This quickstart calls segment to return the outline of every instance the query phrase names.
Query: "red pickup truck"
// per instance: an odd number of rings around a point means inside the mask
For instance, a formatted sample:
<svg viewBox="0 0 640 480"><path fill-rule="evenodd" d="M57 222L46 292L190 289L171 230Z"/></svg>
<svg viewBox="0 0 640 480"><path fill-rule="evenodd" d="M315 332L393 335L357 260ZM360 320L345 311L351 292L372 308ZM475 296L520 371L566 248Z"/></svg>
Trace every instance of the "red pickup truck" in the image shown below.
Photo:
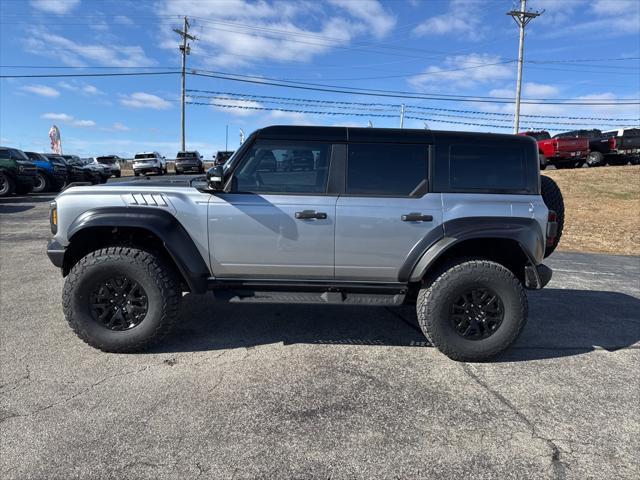
<svg viewBox="0 0 640 480"><path fill-rule="evenodd" d="M542 170L548 165L553 165L557 168L575 168L583 166L589 153L589 139L580 137L576 138L551 138L550 134L546 131L527 131L519 134L535 138L538 144Z"/></svg>

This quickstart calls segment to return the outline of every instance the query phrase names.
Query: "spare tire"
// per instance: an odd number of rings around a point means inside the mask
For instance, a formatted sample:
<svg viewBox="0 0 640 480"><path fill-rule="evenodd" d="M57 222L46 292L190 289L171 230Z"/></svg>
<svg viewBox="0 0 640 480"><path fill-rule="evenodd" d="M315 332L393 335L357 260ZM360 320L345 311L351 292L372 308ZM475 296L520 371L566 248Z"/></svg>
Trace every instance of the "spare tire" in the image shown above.
<svg viewBox="0 0 640 480"><path fill-rule="evenodd" d="M544 202L548 209L554 211L557 216L557 223L558 225L556 237L552 245L547 245L545 251L544 258L548 257L556 248L561 238L563 230L565 213L564 208L564 202L562 193L558 185L552 178L545 176L541 176L541 194Z"/></svg>

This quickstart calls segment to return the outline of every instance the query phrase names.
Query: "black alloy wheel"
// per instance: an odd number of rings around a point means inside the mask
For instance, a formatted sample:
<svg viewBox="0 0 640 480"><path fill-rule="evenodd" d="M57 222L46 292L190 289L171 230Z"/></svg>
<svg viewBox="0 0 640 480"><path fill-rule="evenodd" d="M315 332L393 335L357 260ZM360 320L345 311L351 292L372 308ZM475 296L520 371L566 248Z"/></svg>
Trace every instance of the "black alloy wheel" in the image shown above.
<svg viewBox="0 0 640 480"><path fill-rule="evenodd" d="M110 330L119 331L132 329L143 321L148 311L148 300L146 292L137 282L124 276L116 276L100 282L95 286L89 298L91 315L94 321Z"/></svg>
<svg viewBox="0 0 640 480"><path fill-rule="evenodd" d="M453 327L457 334L468 340L481 340L489 337L495 333L501 325L504 318L504 306L499 296L495 293L487 288L482 288L473 288L464 292L451 304L450 315L450 320Z"/></svg>

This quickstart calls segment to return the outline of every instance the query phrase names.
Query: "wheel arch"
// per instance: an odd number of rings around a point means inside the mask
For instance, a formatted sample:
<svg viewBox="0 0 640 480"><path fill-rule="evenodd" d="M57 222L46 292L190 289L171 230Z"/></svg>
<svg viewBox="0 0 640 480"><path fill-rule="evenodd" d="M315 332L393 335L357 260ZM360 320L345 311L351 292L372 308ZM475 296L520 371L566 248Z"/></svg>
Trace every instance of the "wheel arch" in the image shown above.
<svg viewBox="0 0 640 480"><path fill-rule="evenodd" d="M526 265L538 265L543 260L545 240L538 222L534 219L507 217L468 217L449 221L443 224L444 235L425 248L418 261L410 268L404 266L400 271L399 281L420 282L431 272L435 271L443 263L453 258L468 257L484 258L498 262L508 268L525 284L525 269Z"/></svg>
<svg viewBox="0 0 640 480"><path fill-rule="evenodd" d="M68 230L68 245L65 250L62 269L65 276L78 260L91 251L108 246L117 245L130 245L146 248L161 254L175 269L191 292L198 293L205 292L210 271L192 239L179 221L169 212L155 208L139 207L103 207L86 211L72 222Z"/></svg>

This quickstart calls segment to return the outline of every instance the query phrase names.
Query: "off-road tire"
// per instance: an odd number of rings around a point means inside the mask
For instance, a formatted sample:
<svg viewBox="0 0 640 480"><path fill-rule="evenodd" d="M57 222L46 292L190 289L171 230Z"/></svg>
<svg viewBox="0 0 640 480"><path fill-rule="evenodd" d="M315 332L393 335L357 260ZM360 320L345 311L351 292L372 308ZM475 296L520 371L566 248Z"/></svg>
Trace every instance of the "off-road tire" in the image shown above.
<svg viewBox="0 0 640 480"><path fill-rule="evenodd" d="M430 278L419 291L416 308L419 326L426 337L441 352L451 359L459 361L485 361L504 351L516 341L526 323L528 310L527 298L521 283L512 272L505 267L493 261L473 259L456 259L445 265L434 274ZM504 314L502 322L492 335L486 338L475 340L464 338L457 333L450 319L450 311L456 298L468 288L490 288L500 299L504 307Z"/></svg>
<svg viewBox="0 0 640 480"><path fill-rule="evenodd" d="M36 182L33 188L33 193L41 193L49 191L51 188L51 183L46 175L42 173L36 173Z"/></svg>
<svg viewBox="0 0 640 480"><path fill-rule="evenodd" d="M14 193L15 189L15 183L11 177L7 175L3 172L0 172L0 197L6 197L10 196Z"/></svg>
<svg viewBox="0 0 640 480"><path fill-rule="evenodd" d="M555 239L552 245L546 245L544 257L548 257L556 248L560 241L563 231L565 215L564 201L562 193L556 182L548 176L541 176L541 194L544 202L548 209L553 210L557 216L557 223L558 227Z"/></svg>
<svg viewBox="0 0 640 480"><path fill-rule="evenodd" d="M62 297L64 314L69 324L78 337L88 344L103 351L121 353L142 351L157 343L171 330L178 316L181 297L179 283L173 270L158 257L146 251L128 247L109 247L91 252L80 260L71 270L65 281ZM97 322L91 315L89 301L91 293L101 282L115 275L124 275L138 283L145 291L148 301L148 310L139 324L128 330L114 331Z"/></svg>

